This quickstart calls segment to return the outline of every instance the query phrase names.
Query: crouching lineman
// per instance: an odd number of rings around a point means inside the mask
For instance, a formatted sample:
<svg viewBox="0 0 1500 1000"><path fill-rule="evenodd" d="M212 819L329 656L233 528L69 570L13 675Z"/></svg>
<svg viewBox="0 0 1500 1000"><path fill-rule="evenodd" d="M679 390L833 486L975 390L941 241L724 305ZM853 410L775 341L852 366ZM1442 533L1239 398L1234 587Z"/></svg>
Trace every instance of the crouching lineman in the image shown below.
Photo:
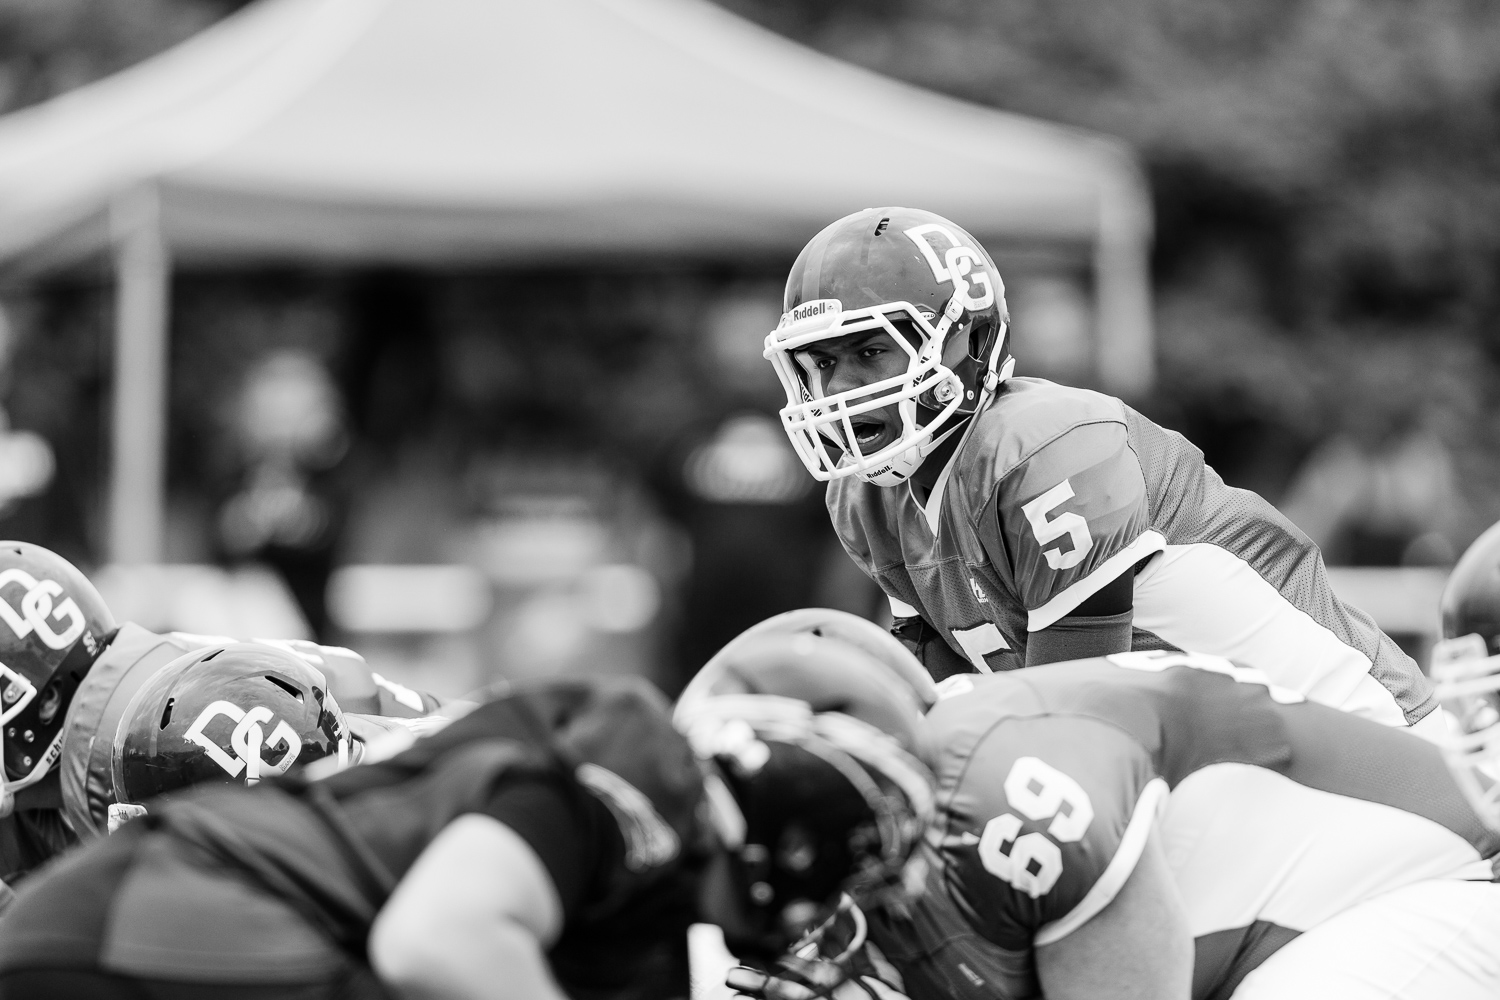
<svg viewBox="0 0 1500 1000"><path fill-rule="evenodd" d="M922 722L918 698L857 648L818 655L819 673L801 668L808 649L787 650L785 636L770 636L752 664L704 690L680 719L694 743L675 731L664 700L644 681L615 678L542 683L492 700L429 736L394 733L358 766L338 771L338 748L308 769L243 787L190 788L151 802L143 817L53 863L25 883L0 923L0 993L8 999L90 997L526 997L680 997L686 994L686 928L698 918L720 923L739 954L775 954L851 880L864 891L907 885L908 859L932 816L931 774L920 760ZM276 736L275 722L246 714L229 730L213 721L191 730L226 756ZM147 731L115 761L122 780L179 765L166 759L196 740L158 742L153 759ZM160 711L164 733L181 725L165 681L126 721ZM223 671L248 653L231 646L187 670Z"/></svg>
<svg viewBox="0 0 1500 1000"><path fill-rule="evenodd" d="M116 721L130 698L155 671L187 652L217 640L178 633L158 635L129 622L118 628L101 595L76 567L48 549L25 542L0 541L0 707L0 895L10 895L5 887L78 840L104 831L110 796L108 760ZM437 699L380 680L356 653L293 640L282 644L319 670L347 710L385 716L421 716L437 707Z"/></svg>
<svg viewBox="0 0 1500 1000"><path fill-rule="evenodd" d="M1001 674L950 678L926 718L937 758L939 817L931 839L929 891L906 908L867 906L870 947L836 964L812 965L770 980L742 969L731 981L737 988L783 1000L804 1000L813 992L860 998L903 992L914 1000L1009 1000L1130 997L1259 1000L1311 997L1476 1000L1500 996L1500 886L1493 882L1500 832L1485 827L1444 764L1442 749L1421 739L1304 699L1218 657L1164 652L1134 652ZM1500 757L1494 702L1496 660L1486 660L1489 756ZM1482 617L1487 651L1500 648L1499 600ZM849 934L833 933L828 951L847 952ZM863 992L845 980L863 974Z"/></svg>

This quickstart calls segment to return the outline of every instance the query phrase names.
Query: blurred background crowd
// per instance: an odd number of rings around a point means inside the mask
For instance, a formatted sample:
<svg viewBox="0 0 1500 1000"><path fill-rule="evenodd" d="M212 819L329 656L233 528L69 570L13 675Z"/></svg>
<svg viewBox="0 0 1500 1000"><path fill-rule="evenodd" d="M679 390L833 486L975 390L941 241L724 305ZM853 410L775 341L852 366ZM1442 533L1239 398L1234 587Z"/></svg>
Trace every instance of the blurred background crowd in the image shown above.
<svg viewBox="0 0 1500 1000"><path fill-rule="evenodd" d="M164 529L157 558L144 565L113 559L108 537L117 296L109 254L0 271L0 536L37 541L94 570L118 615L158 629L311 636L355 646L386 672L453 695L492 678L598 668L648 672L669 689L739 628L780 610L817 603L878 617L881 600L832 539L818 486L802 469L774 418L782 395L759 344L778 316L781 280L807 230L790 247L723 254L692 245L569 258L478 260L203 259L170 277ZM1108 325L1087 256L1043 239L992 245L1009 286L1020 373L1106 389L1195 442L1229 483L1260 491L1319 543L1352 597L1418 646L1443 569L1500 511L1500 7L1458 0L718 0L731 13L830 57L969 102L1117 139L1132 151L1150 194L1151 337L1123 381L1097 332ZM33 107L156 55L248 7L291 0L0 0L0 113ZM786 156L833 161L853 176L889 150L833 147L790 135ZM604 92L621 81L554 38L550 62ZM917 131L903 138L941 174L961 136ZM534 92L480 95L499 104L539 100L546 81ZM515 132L510 143L547 143L547 133ZM372 111L400 94L369 92Z"/></svg>

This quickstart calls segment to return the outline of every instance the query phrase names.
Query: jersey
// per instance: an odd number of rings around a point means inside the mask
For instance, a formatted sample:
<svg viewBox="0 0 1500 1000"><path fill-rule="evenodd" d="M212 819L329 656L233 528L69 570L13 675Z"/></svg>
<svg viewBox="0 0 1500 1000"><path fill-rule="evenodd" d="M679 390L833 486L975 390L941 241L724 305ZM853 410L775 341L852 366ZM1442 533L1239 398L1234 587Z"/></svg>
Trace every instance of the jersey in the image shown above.
<svg viewBox="0 0 1500 1000"><path fill-rule="evenodd" d="M923 507L905 487L881 488L849 478L830 483L826 505L847 554L886 592L898 617L920 614L977 671L1023 667L1029 634L1058 622L1107 584L1135 567L1132 648L1192 650L1225 656L1264 671L1277 682L1322 703L1397 725L1416 723L1436 706L1430 684L1411 659L1366 615L1333 594L1317 545L1257 494L1226 486L1190 441L1146 419L1118 399L1037 379L1012 378L975 419Z"/></svg>
<svg viewBox="0 0 1500 1000"><path fill-rule="evenodd" d="M363 764L318 780L279 778L248 788L216 786L186 791L153 805L149 816L88 847L18 897L15 907L28 934L6 940L0 954L4 972L33 967L67 940L84 937L61 915L79 895L61 882L92 865L115 882L95 891L109 917L98 938L66 964L120 971L145 980L246 981L342 956L363 956L369 928L392 891L429 843L457 816L482 813L521 782L540 782L567 798L598 850L582 896L570 899L562 934L547 956L556 980L574 997L659 998L687 995L686 931L695 914L697 874L713 843L699 819L704 780L687 742L673 729L666 700L642 679L616 679L545 683L491 701L388 759Z"/></svg>
<svg viewBox="0 0 1500 1000"><path fill-rule="evenodd" d="M954 677L928 718L940 754L936 771L942 808L932 848L931 889L908 918L885 915L872 923L872 935L903 974L913 1000L947 996L1020 1000L1038 995L1031 948L1062 940L1107 906L1129 877L1154 828L1185 906L1195 942L1194 1000L1226 999L1245 975L1298 934L1367 899L1427 879L1492 879L1500 837L1484 828L1449 775L1439 749L1425 740L1315 703L1266 682L1265 675L1212 656L1140 651L987 677Z"/></svg>

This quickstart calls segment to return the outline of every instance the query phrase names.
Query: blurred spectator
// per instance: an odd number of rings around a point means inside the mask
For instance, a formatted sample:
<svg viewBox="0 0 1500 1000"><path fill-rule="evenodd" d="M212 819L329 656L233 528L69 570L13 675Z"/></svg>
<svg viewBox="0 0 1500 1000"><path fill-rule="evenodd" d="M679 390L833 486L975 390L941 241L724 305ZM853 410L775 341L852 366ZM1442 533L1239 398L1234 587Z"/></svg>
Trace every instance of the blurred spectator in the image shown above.
<svg viewBox="0 0 1500 1000"><path fill-rule="evenodd" d="M281 573L316 635L325 636L328 625L325 595L341 515L325 476L343 457L348 447L340 397L326 369L317 359L304 351L281 350L259 362L247 373L234 410L233 426L245 466L242 486L220 507L217 524L224 553L235 559L260 559Z"/></svg>

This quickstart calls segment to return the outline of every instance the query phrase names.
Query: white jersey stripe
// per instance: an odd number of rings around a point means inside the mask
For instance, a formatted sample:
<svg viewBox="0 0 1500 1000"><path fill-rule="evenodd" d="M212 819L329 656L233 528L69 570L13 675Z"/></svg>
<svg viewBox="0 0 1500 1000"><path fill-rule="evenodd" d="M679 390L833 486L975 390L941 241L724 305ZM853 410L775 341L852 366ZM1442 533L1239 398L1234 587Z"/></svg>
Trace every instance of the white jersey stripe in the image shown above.
<svg viewBox="0 0 1500 1000"><path fill-rule="evenodd" d="M894 597L887 595L888 602L891 610L892 616L897 619L918 617L919 613L916 608L901 601Z"/></svg>
<svg viewBox="0 0 1500 1000"><path fill-rule="evenodd" d="M1147 529L1128 545L1103 562L1091 573L1055 595L1040 607L1028 612L1027 632L1034 632L1048 627L1069 614L1086 600L1141 560L1167 547L1164 536L1154 529Z"/></svg>
<svg viewBox="0 0 1500 1000"><path fill-rule="evenodd" d="M1311 700L1390 725L1405 726L1405 715L1391 693L1370 674L1371 661L1365 654L1343 642L1328 628L1286 598L1243 559L1222 547L1208 542L1169 546L1135 578L1133 624L1184 650L1216 654L1258 667L1278 685L1297 691Z"/></svg>
<svg viewBox="0 0 1500 1000"><path fill-rule="evenodd" d="M1192 772L1171 792L1160 827L1162 847L1186 906L1193 936L1245 927L1260 919L1301 932L1362 901L1420 880L1443 878L1490 879L1491 867L1466 840L1436 822L1398 808L1310 788L1272 770L1241 763L1219 763Z"/></svg>
<svg viewBox="0 0 1500 1000"><path fill-rule="evenodd" d="M1148 838L1158 819L1164 812L1170 792L1166 781L1159 777L1151 780L1142 791L1116 851L1108 866L1081 901L1063 917L1039 927L1033 939L1034 945L1039 946L1055 943L1074 931L1107 906L1115 897L1133 871L1146 845Z"/></svg>

